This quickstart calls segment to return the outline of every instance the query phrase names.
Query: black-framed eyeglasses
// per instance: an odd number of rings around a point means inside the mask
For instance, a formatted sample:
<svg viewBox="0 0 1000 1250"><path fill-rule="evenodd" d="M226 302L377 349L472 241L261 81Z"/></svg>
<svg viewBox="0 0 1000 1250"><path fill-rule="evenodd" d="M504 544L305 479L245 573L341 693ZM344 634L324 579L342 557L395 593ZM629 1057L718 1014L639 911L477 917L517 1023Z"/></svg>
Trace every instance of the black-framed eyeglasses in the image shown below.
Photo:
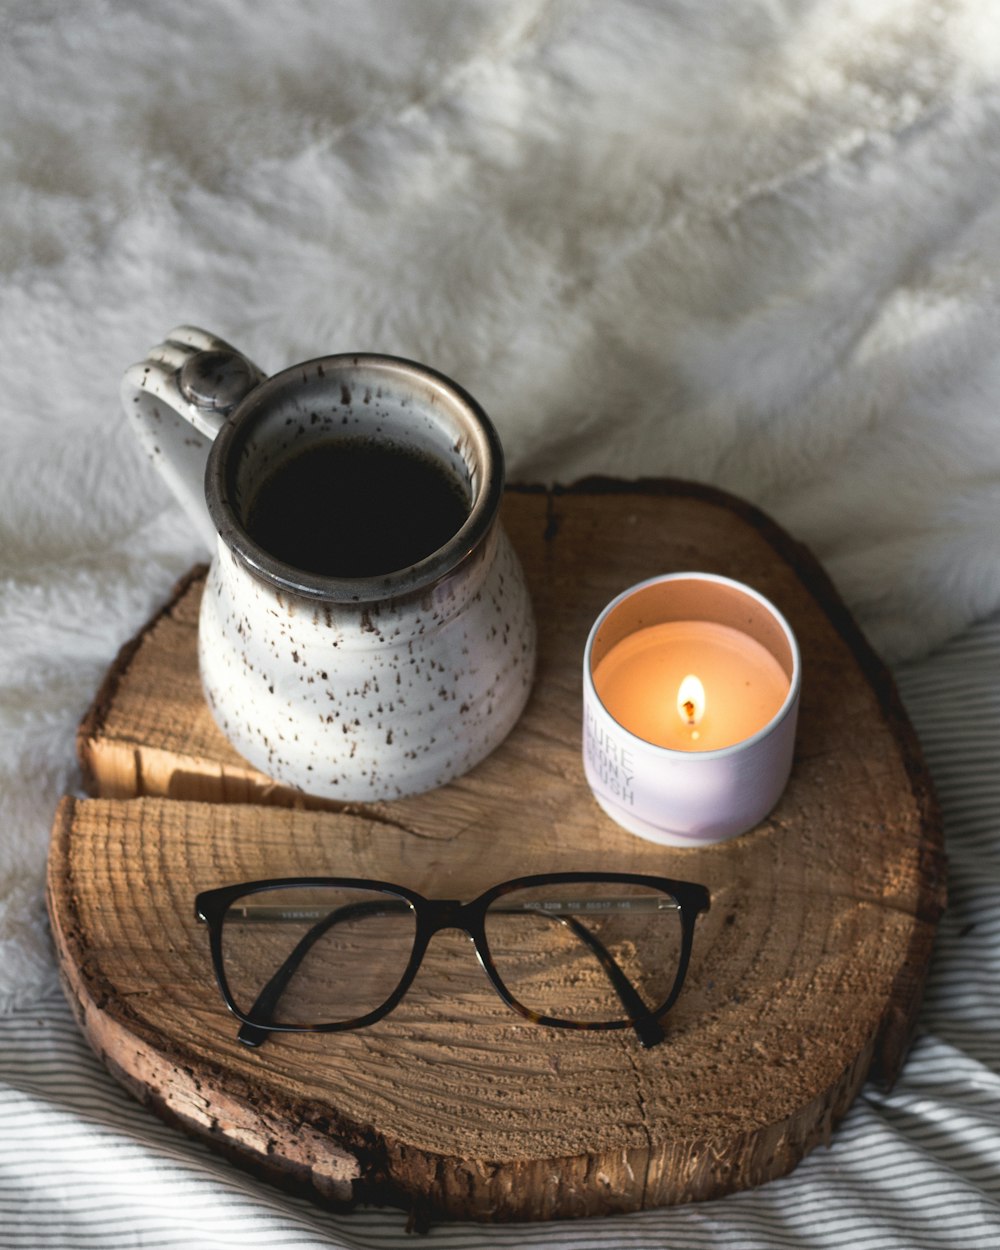
<svg viewBox="0 0 1000 1250"><path fill-rule="evenodd" d="M480 963L503 1002L536 1024L579 1030L633 1029L645 1048L663 1041L662 1019L680 993L690 958L697 915L709 909L709 893L703 885L647 875L569 872L524 876L491 887L471 902L427 898L405 887L370 879L326 877L270 879L226 886L200 893L195 900L196 917L208 924L215 976L227 1005L242 1023L237 1037L248 1046L259 1046L273 1032L333 1032L360 1028L381 1020L398 1005L417 973L431 937L441 929L458 928L472 939Z"/></svg>

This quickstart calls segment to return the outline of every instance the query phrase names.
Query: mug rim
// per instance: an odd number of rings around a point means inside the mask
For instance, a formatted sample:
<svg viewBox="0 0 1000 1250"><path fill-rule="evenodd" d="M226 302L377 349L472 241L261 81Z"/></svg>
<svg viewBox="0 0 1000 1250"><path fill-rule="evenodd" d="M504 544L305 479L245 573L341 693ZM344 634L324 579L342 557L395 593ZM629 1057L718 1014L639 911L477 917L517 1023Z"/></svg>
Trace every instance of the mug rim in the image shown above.
<svg viewBox="0 0 1000 1250"><path fill-rule="evenodd" d="M268 377L244 397L235 408L212 443L205 472L205 498L209 513L222 542L249 570L279 589L307 598L337 603L367 603L406 596L429 588L469 559L487 536L496 520L503 494L505 478L504 456L498 433L481 405L464 388L436 369L404 357L366 352L348 352L318 357L288 367ZM255 416L268 410L278 394L295 389L315 377L334 387L339 373L368 368L398 382L430 391L436 402L443 401L469 437L480 471L480 480L465 522L443 545L413 565L368 577L339 577L309 572L276 557L250 537L231 501L235 466Z"/></svg>

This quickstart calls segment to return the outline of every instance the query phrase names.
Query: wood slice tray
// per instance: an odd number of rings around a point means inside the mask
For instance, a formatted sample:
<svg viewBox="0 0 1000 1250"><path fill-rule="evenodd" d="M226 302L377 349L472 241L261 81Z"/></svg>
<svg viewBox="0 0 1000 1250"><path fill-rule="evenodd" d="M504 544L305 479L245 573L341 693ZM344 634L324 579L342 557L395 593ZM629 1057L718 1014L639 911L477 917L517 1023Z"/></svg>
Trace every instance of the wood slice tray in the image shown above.
<svg viewBox="0 0 1000 1250"><path fill-rule="evenodd" d="M49 910L64 982L84 1032L113 1074L150 1107L273 1180L329 1202L394 1202L425 1218L542 1219L625 1211L718 1196L781 1176L831 1133L871 1071L891 1082L911 1039L944 892L944 857L936 808L918 746L891 683L813 558L761 514L725 495L681 483L588 483L571 491L509 491L504 521L526 568L540 627L536 686L521 722L500 749L466 777L431 794L389 803L340 807L301 799L248 767L216 731L197 684L196 633L202 574L193 571L164 610L120 654L79 731L79 753L92 800L64 799L55 819L49 865ZM441 933L407 998L384 1022L350 1034L277 1036L256 1052L242 1046L213 982L205 932L193 919L193 897L201 888L258 877L303 874L370 876L400 882L428 895L469 898L496 881L529 872L600 868L664 874L707 884L713 907L699 922L691 970L661 1046L644 1052L632 1035L559 1032L526 1023L496 999L462 935ZM585 784L580 756L582 648L590 625L607 600L639 579L679 568L716 572L751 583L778 605L798 635L804 674L796 759L789 787L774 813L754 831L728 843L692 850L657 846L623 832L600 811Z"/></svg>

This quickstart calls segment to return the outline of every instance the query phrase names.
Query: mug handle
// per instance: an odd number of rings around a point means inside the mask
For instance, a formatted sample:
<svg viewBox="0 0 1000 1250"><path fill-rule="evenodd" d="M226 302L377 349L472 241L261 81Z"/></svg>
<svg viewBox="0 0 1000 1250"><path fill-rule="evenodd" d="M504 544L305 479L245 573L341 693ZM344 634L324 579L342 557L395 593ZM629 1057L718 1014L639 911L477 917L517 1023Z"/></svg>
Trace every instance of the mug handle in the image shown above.
<svg viewBox="0 0 1000 1250"><path fill-rule="evenodd" d="M212 441L238 403L267 377L259 367L222 339L194 326L180 326L171 331L144 359L126 370L121 383L121 400L136 437L210 549L215 548L216 530L208 514L204 494L205 467Z"/></svg>

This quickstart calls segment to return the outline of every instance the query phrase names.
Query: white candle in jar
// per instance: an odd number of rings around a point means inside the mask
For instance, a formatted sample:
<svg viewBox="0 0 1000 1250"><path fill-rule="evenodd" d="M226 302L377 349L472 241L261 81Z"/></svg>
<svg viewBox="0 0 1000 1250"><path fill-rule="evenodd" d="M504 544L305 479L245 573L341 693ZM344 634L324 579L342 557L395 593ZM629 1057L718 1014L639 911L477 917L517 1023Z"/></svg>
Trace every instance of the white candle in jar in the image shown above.
<svg viewBox="0 0 1000 1250"><path fill-rule="evenodd" d="M745 831L765 816L785 788L791 764L800 679L798 651L794 636L781 614L757 592L728 579L706 574L675 574L645 582L623 593L604 610L591 632L584 661L585 773L598 802L619 824L641 835L677 846L716 841Z"/></svg>

